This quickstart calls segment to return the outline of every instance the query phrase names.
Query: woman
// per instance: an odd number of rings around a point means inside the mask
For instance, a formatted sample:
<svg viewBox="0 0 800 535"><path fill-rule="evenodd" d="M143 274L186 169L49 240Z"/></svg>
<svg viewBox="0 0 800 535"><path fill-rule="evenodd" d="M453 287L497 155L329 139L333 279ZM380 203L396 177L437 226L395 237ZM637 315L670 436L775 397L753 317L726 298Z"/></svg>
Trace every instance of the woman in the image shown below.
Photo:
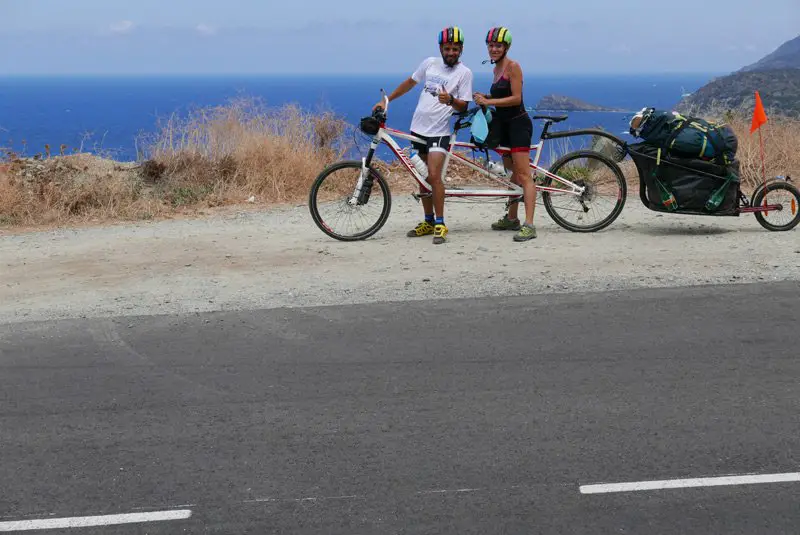
<svg viewBox="0 0 800 535"><path fill-rule="evenodd" d="M536 237L536 231L533 224L536 190L529 166L529 154L533 128L532 122L525 109L522 96L523 74L519 64L506 56L513 40L510 31L504 27L494 27L487 32L486 41L489 57L494 66L494 80L490 90L490 95L475 93L473 97L475 104L482 106L493 106L489 136L498 139L500 145L511 149L511 154L503 157L505 167L513 172L511 181L523 187L525 210L525 222L521 226L518 217L518 203L512 204L504 217L491 225L494 230L518 230L513 241L526 241Z"/></svg>

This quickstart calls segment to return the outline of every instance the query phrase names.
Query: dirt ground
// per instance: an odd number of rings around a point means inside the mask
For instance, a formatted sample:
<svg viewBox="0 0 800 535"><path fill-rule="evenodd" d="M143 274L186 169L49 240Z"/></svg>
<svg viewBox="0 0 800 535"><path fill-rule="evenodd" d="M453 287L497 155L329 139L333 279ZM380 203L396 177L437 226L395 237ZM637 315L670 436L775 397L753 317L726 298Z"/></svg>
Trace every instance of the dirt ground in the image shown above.
<svg viewBox="0 0 800 535"><path fill-rule="evenodd" d="M584 234L568 232L555 225L540 205L535 220L540 237L528 243L513 243L512 233L491 231L488 225L503 214L503 204L447 203L448 243L434 247L430 238L407 238L405 234L421 217L421 208L410 196L396 196L387 225L369 240L346 243L330 239L315 226L305 205L269 209L223 210L198 219L178 218L173 220L38 231L22 229L0 231L0 323L62 318L179 313L219 310L309 306L434 298L493 296L783 280L800 280L800 230L774 234L763 229L751 214L738 217L708 217L659 214L646 210L630 195L621 217L604 231Z"/></svg>

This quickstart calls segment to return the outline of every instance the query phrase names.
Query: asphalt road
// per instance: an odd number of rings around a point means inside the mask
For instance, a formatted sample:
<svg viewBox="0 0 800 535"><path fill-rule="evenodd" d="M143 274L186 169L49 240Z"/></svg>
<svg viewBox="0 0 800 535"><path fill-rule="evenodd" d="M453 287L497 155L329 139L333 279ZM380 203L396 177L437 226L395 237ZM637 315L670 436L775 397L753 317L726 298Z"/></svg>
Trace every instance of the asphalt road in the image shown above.
<svg viewBox="0 0 800 535"><path fill-rule="evenodd" d="M783 283L614 293L404 303L0 325L0 530L10 522L190 509L187 519L37 533L298 533L302 534L485 533L673 534L798 533L800 482L691 488L604 494L581 494L580 485L729 475L800 472L800 334L800 283Z"/></svg>

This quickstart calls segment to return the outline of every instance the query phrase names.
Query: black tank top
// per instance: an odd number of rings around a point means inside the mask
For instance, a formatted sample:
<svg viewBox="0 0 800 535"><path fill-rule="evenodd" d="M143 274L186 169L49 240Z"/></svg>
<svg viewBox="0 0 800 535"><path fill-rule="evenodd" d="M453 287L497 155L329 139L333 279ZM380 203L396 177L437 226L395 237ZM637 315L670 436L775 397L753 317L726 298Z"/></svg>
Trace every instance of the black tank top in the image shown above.
<svg viewBox="0 0 800 535"><path fill-rule="evenodd" d="M498 99L512 96L511 84L510 80L506 75L504 71L500 78L491 85L490 94L493 99ZM523 99L518 105L512 106L495 106L495 110L494 114L501 120L507 120L512 119L526 112Z"/></svg>

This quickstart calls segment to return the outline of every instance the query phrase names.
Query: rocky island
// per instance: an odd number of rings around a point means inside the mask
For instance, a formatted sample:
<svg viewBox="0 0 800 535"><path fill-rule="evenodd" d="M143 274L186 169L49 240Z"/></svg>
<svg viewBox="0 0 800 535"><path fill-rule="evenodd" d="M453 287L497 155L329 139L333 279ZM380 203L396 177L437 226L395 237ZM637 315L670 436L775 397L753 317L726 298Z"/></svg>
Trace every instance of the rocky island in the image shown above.
<svg viewBox="0 0 800 535"><path fill-rule="evenodd" d="M538 111L594 112L622 112L629 111L616 108L606 107L596 105L588 103L579 99L562 95L551 94L542 98L537 104L534 109Z"/></svg>

